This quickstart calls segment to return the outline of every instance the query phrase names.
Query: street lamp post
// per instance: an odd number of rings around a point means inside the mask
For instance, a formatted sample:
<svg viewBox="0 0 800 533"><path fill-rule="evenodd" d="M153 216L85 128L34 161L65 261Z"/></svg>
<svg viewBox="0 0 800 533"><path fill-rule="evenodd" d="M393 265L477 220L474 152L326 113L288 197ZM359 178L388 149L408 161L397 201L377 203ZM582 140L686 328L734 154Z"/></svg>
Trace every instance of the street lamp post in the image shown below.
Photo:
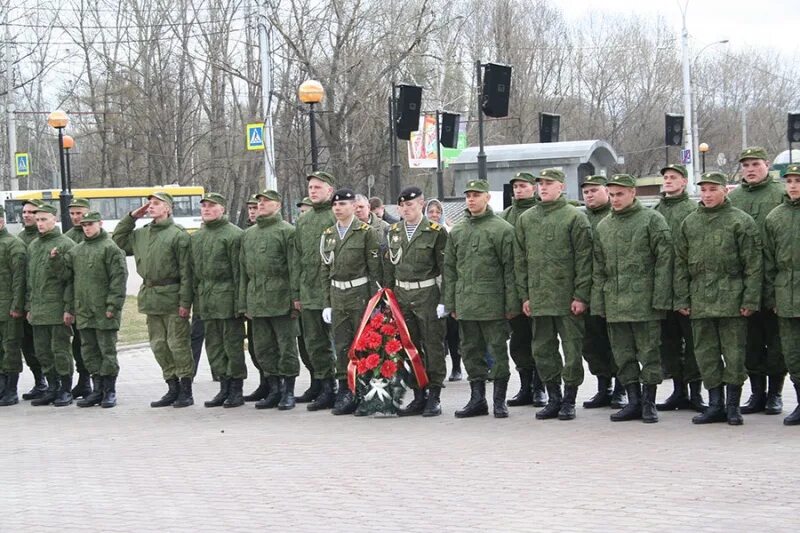
<svg viewBox="0 0 800 533"><path fill-rule="evenodd" d="M59 142L60 169L61 175L60 207L62 227L62 231L65 231L71 227L68 207L71 202L71 190L66 171L66 162L63 130L68 125L69 121L67 114L60 110L57 110L50 113L47 120L49 126L58 130Z"/></svg>
<svg viewBox="0 0 800 533"><path fill-rule="evenodd" d="M71 194L71 160L70 156L71 150L74 146L74 139L69 135L65 135L63 138L63 142L65 154L66 169L66 173L67 191Z"/></svg>
<svg viewBox="0 0 800 533"><path fill-rule="evenodd" d="M705 165L706 158L706 154L709 150L710 148L708 144L704 142L705 143L700 143L698 148L702 158L702 173L705 173L706 169L706 163Z"/></svg>
<svg viewBox="0 0 800 533"><path fill-rule="evenodd" d="M299 99L304 103L309 104L309 116L311 144L312 170L317 172L318 168L318 149L316 137L316 126L314 105L319 103L324 99L325 93L321 83L315 80L307 80L301 84L298 90Z"/></svg>

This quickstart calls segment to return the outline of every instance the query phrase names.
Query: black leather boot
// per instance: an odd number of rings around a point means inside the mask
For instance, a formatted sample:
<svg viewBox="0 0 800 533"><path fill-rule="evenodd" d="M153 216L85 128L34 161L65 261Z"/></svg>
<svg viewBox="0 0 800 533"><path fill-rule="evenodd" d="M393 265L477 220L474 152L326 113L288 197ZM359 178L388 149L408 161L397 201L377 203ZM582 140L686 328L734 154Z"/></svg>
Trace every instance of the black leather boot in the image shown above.
<svg viewBox="0 0 800 533"><path fill-rule="evenodd" d="M583 402L583 408L590 409L606 407L611 404L612 398L611 378L604 376L597 376L597 393L590 399Z"/></svg>
<svg viewBox="0 0 800 533"><path fill-rule="evenodd" d="M57 395L53 403L54 406L58 407L62 407L70 405L73 403L72 388L72 375L65 375L60 377L61 386Z"/></svg>
<svg viewBox="0 0 800 533"><path fill-rule="evenodd" d="M673 393L662 403L657 404L656 408L661 411L667 411L689 409L693 409L693 406L690 404L687 389L687 384L682 380L677 378L673 378Z"/></svg>
<svg viewBox="0 0 800 533"><path fill-rule="evenodd" d="M55 400L58 394L60 387L60 381L58 375L52 375L47 377L47 388L41 397L32 400L31 405L36 406L42 406L52 404Z"/></svg>
<svg viewBox="0 0 800 533"><path fill-rule="evenodd" d="M455 412L455 418L465 418L488 415L488 405L486 401L485 391L486 387L486 382L482 380L470 381L471 394L468 403L462 409Z"/></svg>
<svg viewBox="0 0 800 533"><path fill-rule="evenodd" d="M493 383L493 414L495 418L507 418L509 414L506 402L507 389L509 380L507 378L502 380L496 379Z"/></svg>
<svg viewBox="0 0 800 533"><path fill-rule="evenodd" d="M658 415L655 403L657 389L657 385L653 384L647 384L642 386L642 391L641 406L642 414L641 418L644 423L658 423Z"/></svg>
<svg viewBox="0 0 800 533"><path fill-rule="evenodd" d="M244 405L243 390L243 384L244 380L241 378L228 378L229 384L228 394L223 404L223 408L235 408Z"/></svg>
<svg viewBox="0 0 800 533"><path fill-rule="evenodd" d="M294 391L296 378L293 376L291 377L284 377L282 380L282 392L278 407L279 410L290 410L294 408L296 404L296 400L294 395Z"/></svg>
<svg viewBox="0 0 800 533"><path fill-rule="evenodd" d="M691 408L700 413L704 412L707 407L702 395L702 380L697 380L689 383L689 401Z"/></svg>
<svg viewBox="0 0 800 533"><path fill-rule="evenodd" d="M725 404L725 393L722 385L709 390L709 404L706 410L701 414L697 415L692 418L692 423L697 424L708 424L718 422L723 422L727 420L727 416Z"/></svg>
<svg viewBox="0 0 800 533"><path fill-rule="evenodd" d="M194 404L192 388L192 377L182 377L179 381L179 387L178 396L172 405L176 408L181 408L190 406Z"/></svg>
<svg viewBox="0 0 800 533"><path fill-rule="evenodd" d="M117 376L105 376L101 378L103 388L103 397L100 404L102 408L111 408L115 407L117 403L116 392L116 384Z"/></svg>
<svg viewBox="0 0 800 533"><path fill-rule="evenodd" d="M228 397L230 390L231 380L220 376L219 380L220 388L218 393L210 400L204 402L204 406L207 408L218 407L222 406Z"/></svg>
<svg viewBox="0 0 800 533"><path fill-rule="evenodd" d="M635 382L625 386L628 401L627 405L617 412L610 415L610 420L614 422L622 421L637 420L642 418L641 391L639 382Z"/></svg>
<svg viewBox="0 0 800 533"><path fill-rule="evenodd" d="M740 406L742 387L739 385L728 384L726 388L727 395L726 412L727 423L730 425L743 425L743 418L740 410Z"/></svg>
<svg viewBox="0 0 800 533"><path fill-rule="evenodd" d="M336 402L332 410L332 414L337 415L349 415L354 413L357 407L358 403L355 396L348 386L346 379L339 381L339 394Z"/></svg>
<svg viewBox="0 0 800 533"><path fill-rule="evenodd" d="M543 407L547 405L548 398L545 390L546 388L539 375L538 370L534 367L532 379L532 398L533 396L532 405L535 407Z"/></svg>
<svg viewBox="0 0 800 533"><path fill-rule="evenodd" d="M441 411L440 396L441 388L436 386L429 386L428 391L428 395L422 415L424 417L432 417L441 415Z"/></svg>
<svg viewBox="0 0 800 533"><path fill-rule="evenodd" d="M561 408L562 400L561 383L547 383L546 386L548 397L548 401L544 408L535 413L535 418L541 420L556 418Z"/></svg>
<svg viewBox="0 0 800 533"><path fill-rule="evenodd" d="M620 382L619 378L615 377L614 380L614 387L612 393L612 399L610 405L611 408L616 409L622 409L628 404L628 400L626 390L624 386Z"/></svg>
<svg viewBox="0 0 800 533"><path fill-rule="evenodd" d="M34 385L29 392L22 394L22 400L34 400L42 397L48 389L48 385L45 377L40 370L38 370L33 372L34 376Z"/></svg>
<svg viewBox="0 0 800 533"><path fill-rule="evenodd" d="M774 376L769 376L768 380L769 384L766 403L764 413L770 415L776 415L782 413L783 407L782 396L782 392L784 384L784 376L780 375L776 375Z"/></svg>
<svg viewBox="0 0 800 533"><path fill-rule="evenodd" d="M103 398L103 382L101 376L92 376L92 392L82 399L77 401L76 406L84 408L99 405Z"/></svg>
<svg viewBox="0 0 800 533"><path fill-rule="evenodd" d="M80 373L78 380L74 388L71 389L71 394L73 398L85 398L91 394L93 390L91 385L90 376L88 372Z"/></svg>
<svg viewBox="0 0 800 533"><path fill-rule="evenodd" d="M426 399L425 390L417 388L413 388L414 399L404 408L399 410L397 414L401 417L421 415L425 409Z"/></svg>
<svg viewBox="0 0 800 533"><path fill-rule="evenodd" d="M558 420L573 420L576 416L575 406L576 402L576 398L578 390L578 386L572 385L565 385L564 390L564 395L561 406L558 413Z"/></svg>
<svg viewBox="0 0 800 533"><path fill-rule="evenodd" d="M2 396L0 396L0 406L9 406L17 404L19 402L17 386L18 386L19 373L8 373L6 376L6 381Z"/></svg>
<svg viewBox="0 0 800 533"><path fill-rule="evenodd" d="M800 425L800 384L794 382L794 386L796 393L797 397L798 405L795 409L791 414L784 418L783 424L789 426Z"/></svg>
<svg viewBox="0 0 800 533"><path fill-rule="evenodd" d="M269 390L269 394L264 398L255 404L255 409L269 409L277 407L281 397L281 378L278 376L268 376L267 378Z"/></svg>
<svg viewBox="0 0 800 533"><path fill-rule="evenodd" d="M163 395L161 399L150 403L151 408L157 408L171 406L177 400L179 393L178 378L172 378L165 381L168 387L168 391Z"/></svg>
<svg viewBox="0 0 800 533"><path fill-rule="evenodd" d="M312 402L307 405L307 410L314 411L330 409L333 407L335 399L334 385L335 381L331 378L321 380L320 393Z"/></svg>
<svg viewBox="0 0 800 533"><path fill-rule="evenodd" d="M532 388L533 374L532 370L519 369L518 371L520 378L520 388L515 396L508 400L507 404L512 407L530 405L533 403L533 393Z"/></svg>
<svg viewBox="0 0 800 533"><path fill-rule="evenodd" d="M749 376L751 391L752 391L747 403L741 407L742 414L752 414L764 411L767 399L766 392L766 376L750 374Z"/></svg>
<svg viewBox="0 0 800 533"><path fill-rule="evenodd" d="M295 400L296 403L308 403L316 399L320 392L322 387L322 380L312 378L309 388L300 396L296 397Z"/></svg>
<svg viewBox="0 0 800 533"><path fill-rule="evenodd" d="M249 395L243 396L244 402L253 402L261 400L266 397L269 392L269 388L266 376L262 373L259 373L260 382L258 387Z"/></svg>

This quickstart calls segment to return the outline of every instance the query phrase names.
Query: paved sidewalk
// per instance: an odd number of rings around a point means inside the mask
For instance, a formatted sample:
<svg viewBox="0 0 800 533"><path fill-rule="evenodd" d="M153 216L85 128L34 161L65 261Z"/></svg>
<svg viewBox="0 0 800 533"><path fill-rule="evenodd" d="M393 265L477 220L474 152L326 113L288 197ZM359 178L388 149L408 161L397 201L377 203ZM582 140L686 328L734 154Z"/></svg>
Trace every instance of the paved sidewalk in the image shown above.
<svg viewBox="0 0 800 533"><path fill-rule="evenodd" d="M724 425L692 426L689 412L661 414L661 423L650 425L634 422L611 424L610 410L579 410L575 422L535 421L532 408L512 408L510 419L455 420L452 412L465 403L470 389L465 381L449 385L443 393L444 415L438 418L362 419L307 412L303 404L291 412L257 411L251 405L235 409L205 409L201 403L216 392L204 360L195 388L195 407L152 409L147 404L165 392L158 367L148 349L140 348L121 353L122 374L118 383L119 406L112 410L19 406L0 409L0 473L4 488L0 503L0 532L54 531L209 532L234 531L722 531L796 531L799 487L800 428L784 428L781 416L750 415L740 429ZM579 394L579 403L594 392L591 376ZM786 411L795 407L793 390L786 386ZM308 381L304 372L297 389L302 393ZM30 374L25 374L20 387L30 388ZM671 391L667 385L658 393L661 399ZM253 378L245 386L247 393L255 386Z"/></svg>

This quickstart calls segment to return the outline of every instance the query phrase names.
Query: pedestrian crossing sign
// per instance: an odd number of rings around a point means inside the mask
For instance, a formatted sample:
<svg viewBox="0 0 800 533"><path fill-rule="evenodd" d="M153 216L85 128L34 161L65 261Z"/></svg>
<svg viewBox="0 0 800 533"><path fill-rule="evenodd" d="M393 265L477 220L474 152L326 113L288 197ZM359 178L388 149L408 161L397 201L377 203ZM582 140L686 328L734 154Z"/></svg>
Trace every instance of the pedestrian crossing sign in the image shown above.
<svg viewBox="0 0 800 533"><path fill-rule="evenodd" d="M247 135L246 144L247 150L265 150L264 135L264 123L252 123L247 125L246 133Z"/></svg>
<svg viewBox="0 0 800 533"><path fill-rule="evenodd" d="M16 169L16 176L29 176L29 153L15 153Z"/></svg>

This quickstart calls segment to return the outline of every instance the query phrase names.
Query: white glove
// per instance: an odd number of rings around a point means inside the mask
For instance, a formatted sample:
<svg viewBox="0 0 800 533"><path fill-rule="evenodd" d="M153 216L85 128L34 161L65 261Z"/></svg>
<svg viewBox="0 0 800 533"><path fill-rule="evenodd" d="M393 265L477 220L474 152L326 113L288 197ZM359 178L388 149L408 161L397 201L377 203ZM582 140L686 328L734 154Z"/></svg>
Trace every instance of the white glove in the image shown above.
<svg viewBox="0 0 800 533"><path fill-rule="evenodd" d="M332 308L328 307L329 308L324 308L322 311L322 317L323 321L327 324L332 324Z"/></svg>
<svg viewBox="0 0 800 533"><path fill-rule="evenodd" d="M443 304L438 304L436 310L437 318L441 319L445 317L449 314L448 313Z"/></svg>

